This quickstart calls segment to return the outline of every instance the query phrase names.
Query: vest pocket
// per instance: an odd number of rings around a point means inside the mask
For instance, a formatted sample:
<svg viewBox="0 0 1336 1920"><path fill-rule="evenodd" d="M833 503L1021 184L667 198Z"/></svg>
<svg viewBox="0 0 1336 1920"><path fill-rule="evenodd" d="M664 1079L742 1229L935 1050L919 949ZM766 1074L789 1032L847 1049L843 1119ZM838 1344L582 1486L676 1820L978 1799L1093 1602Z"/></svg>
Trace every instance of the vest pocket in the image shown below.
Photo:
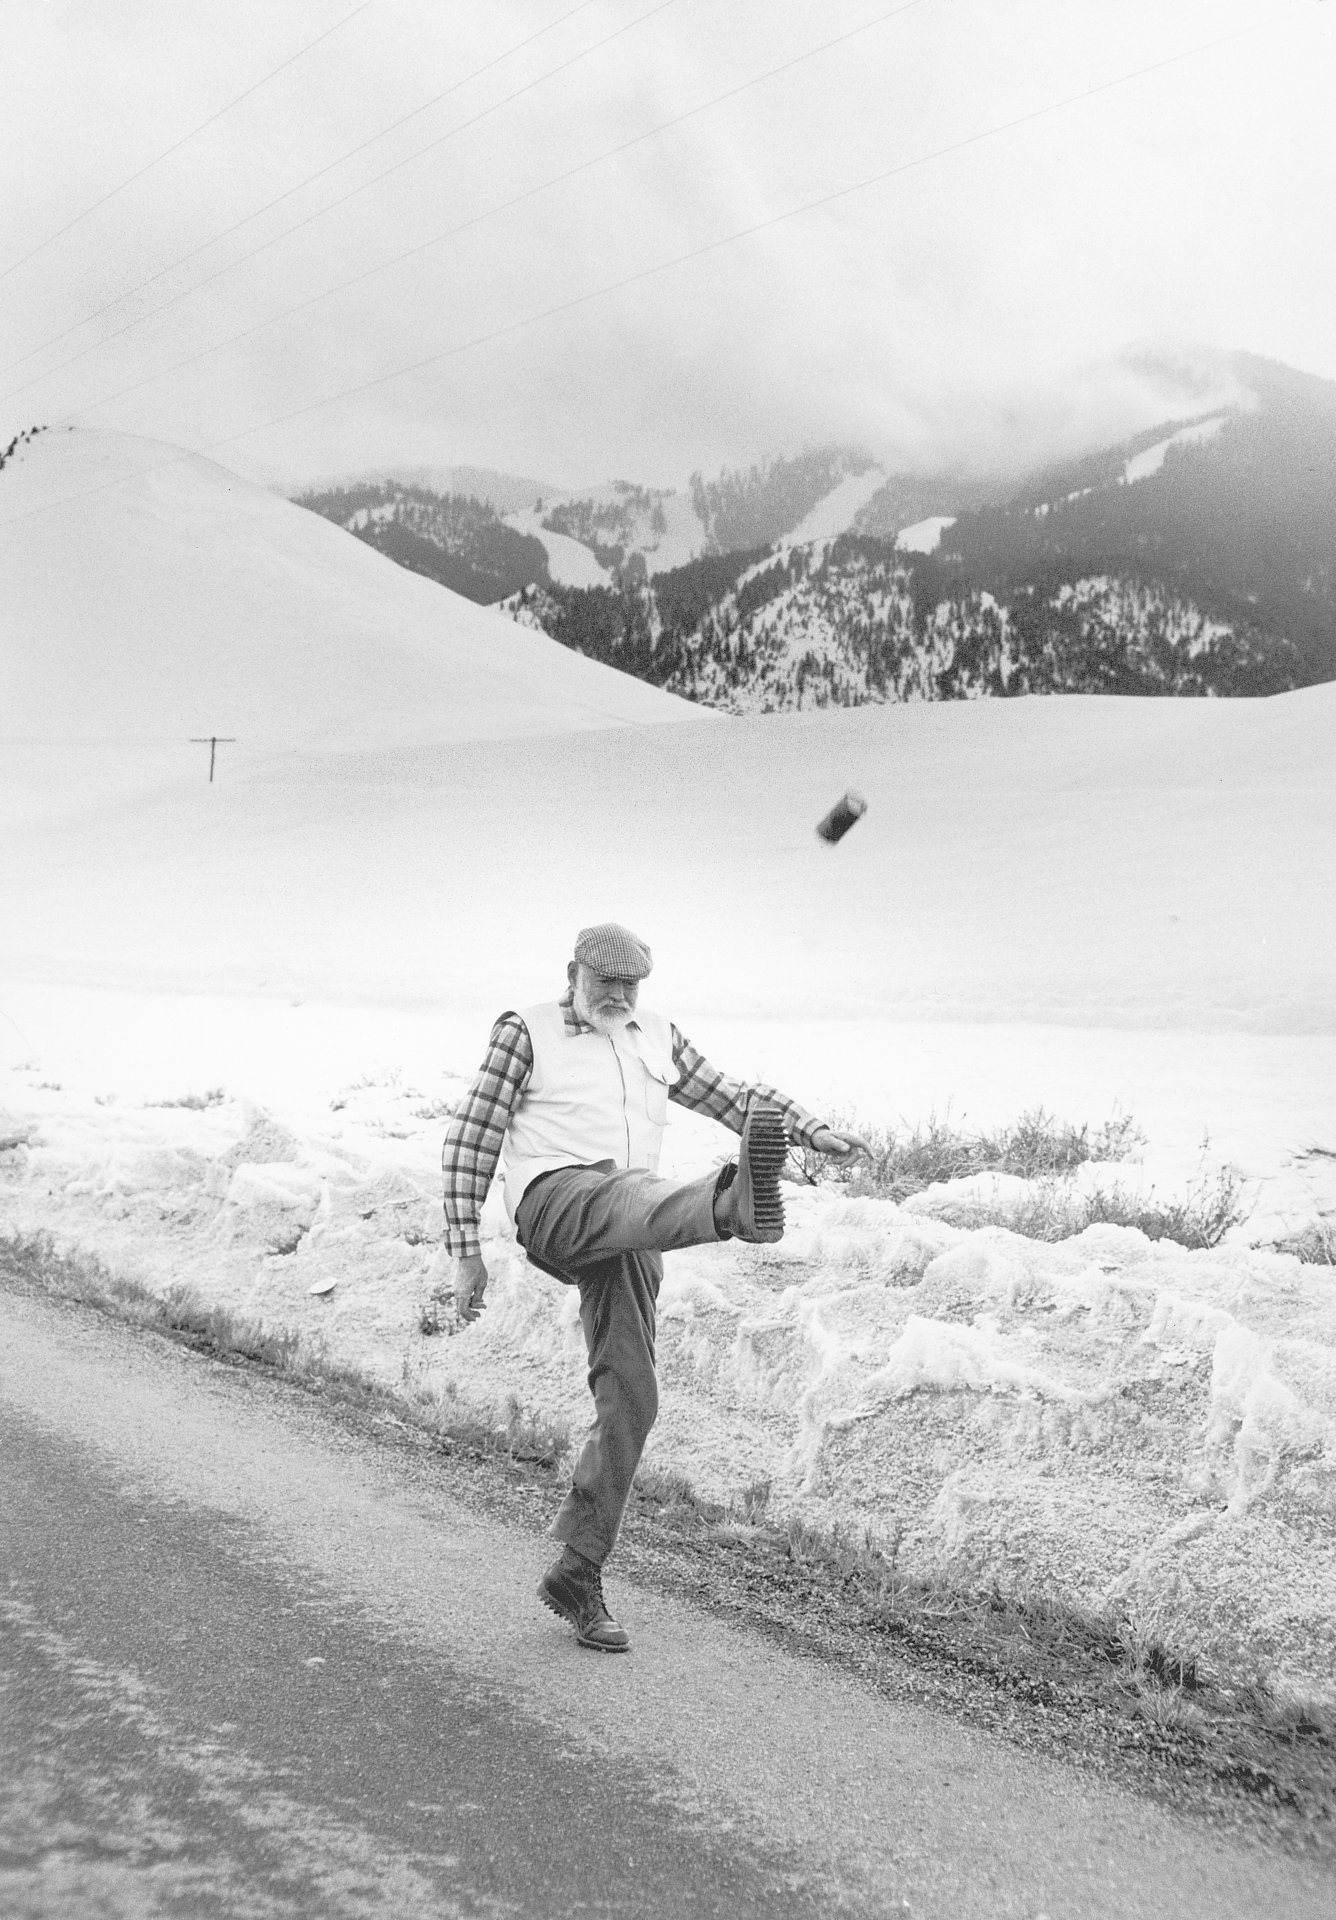
<svg viewBox="0 0 1336 1920"><path fill-rule="evenodd" d="M668 1100L668 1082L666 1078L660 1077L662 1070L645 1062L644 1088L646 1112L649 1120L656 1125L662 1125L666 1120Z"/></svg>

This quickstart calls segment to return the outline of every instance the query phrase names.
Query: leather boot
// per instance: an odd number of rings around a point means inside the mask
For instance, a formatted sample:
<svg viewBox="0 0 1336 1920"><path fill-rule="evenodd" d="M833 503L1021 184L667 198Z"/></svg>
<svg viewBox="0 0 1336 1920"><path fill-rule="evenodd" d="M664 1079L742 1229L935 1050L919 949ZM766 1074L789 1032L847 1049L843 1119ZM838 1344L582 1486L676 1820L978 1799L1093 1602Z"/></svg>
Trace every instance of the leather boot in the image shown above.
<svg viewBox="0 0 1336 1920"><path fill-rule="evenodd" d="M573 1624L580 1645L600 1652L619 1653L629 1649L629 1634L609 1616L601 1588L601 1568L567 1546L560 1557L540 1580L537 1593L544 1605Z"/></svg>
<svg viewBox="0 0 1336 1920"><path fill-rule="evenodd" d="M775 1242L783 1237L784 1215L778 1180L788 1149L781 1116L776 1108L759 1104L750 1107L743 1130L737 1168L724 1168L724 1181L714 1200L714 1220L721 1237L734 1236L749 1242Z"/></svg>

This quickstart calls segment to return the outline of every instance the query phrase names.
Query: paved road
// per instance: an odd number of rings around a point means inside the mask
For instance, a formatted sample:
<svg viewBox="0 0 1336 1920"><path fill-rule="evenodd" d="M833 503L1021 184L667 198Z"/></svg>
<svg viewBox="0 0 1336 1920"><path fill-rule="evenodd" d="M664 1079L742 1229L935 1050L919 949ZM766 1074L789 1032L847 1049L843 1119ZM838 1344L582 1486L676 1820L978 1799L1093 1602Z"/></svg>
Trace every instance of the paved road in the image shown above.
<svg viewBox="0 0 1336 1920"><path fill-rule="evenodd" d="M310 1400L68 1308L0 1291L0 1914L11 1920L186 1914L354 1920L463 1914L816 1916L838 1911L996 1920L1001 1916L1330 1919L1336 1886L1315 1868L1209 1832L957 1725L867 1694L853 1682L669 1601L620 1585L617 1604L636 1641L627 1659L590 1656L532 1598L548 1545L460 1508L441 1488L431 1464L350 1436Z"/></svg>

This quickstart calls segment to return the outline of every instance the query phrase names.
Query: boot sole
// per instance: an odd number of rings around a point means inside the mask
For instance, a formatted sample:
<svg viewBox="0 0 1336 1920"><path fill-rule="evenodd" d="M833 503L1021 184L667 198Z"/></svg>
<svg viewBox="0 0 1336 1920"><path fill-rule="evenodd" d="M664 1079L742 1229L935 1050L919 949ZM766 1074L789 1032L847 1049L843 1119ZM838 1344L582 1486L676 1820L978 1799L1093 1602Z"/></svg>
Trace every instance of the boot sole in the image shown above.
<svg viewBox="0 0 1336 1920"><path fill-rule="evenodd" d="M783 1236L784 1211L778 1182L788 1151L780 1113L772 1107L756 1107L748 1116L741 1159L745 1162L750 1203L744 1210L750 1213L754 1238L759 1242L777 1241Z"/></svg>
<svg viewBox="0 0 1336 1920"><path fill-rule="evenodd" d="M537 1590L537 1596L548 1609L575 1629L578 1644L590 1650L611 1654L629 1652L629 1638L620 1644L611 1644L588 1638L581 1629L576 1614L548 1591L545 1585L541 1584Z"/></svg>

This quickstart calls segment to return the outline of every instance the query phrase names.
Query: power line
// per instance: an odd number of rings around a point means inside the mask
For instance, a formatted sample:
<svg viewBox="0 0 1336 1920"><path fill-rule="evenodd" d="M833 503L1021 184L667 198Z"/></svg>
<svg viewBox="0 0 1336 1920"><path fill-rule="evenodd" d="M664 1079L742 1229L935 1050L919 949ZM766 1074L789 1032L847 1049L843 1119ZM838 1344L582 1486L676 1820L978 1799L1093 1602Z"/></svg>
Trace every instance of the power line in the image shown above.
<svg viewBox="0 0 1336 1920"><path fill-rule="evenodd" d="M928 0L910 0L736 85L675 116L529 188L514 197L437 234L390 259L350 277L246 329L94 401L83 404L56 422L59 426L123 398L244 341L341 292L362 283L519 206L539 194L561 185L646 141L877 27L923 4Z"/></svg>
<svg viewBox="0 0 1336 1920"><path fill-rule="evenodd" d="M120 485L127 478L140 478L212 452L401 378L509 337L525 329L559 317L748 238L1027 125L1275 25L1267 18L1198 44L1010 118L729 233L640 270L352 386L214 440L164 461L0 521L0 526L13 525Z"/></svg>
<svg viewBox="0 0 1336 1920"><path fill-rule="evenodd" d="M451 129L404 158L239 257L84 348L62 362L0 396L0 404L27 391L198 292L348 202L457 135L468 130L672 6L678 0L660 0L632 20Z"/></svg>
<svg viewBox="0 0 1336 1920"><path fill-rule="evenodd" d="M0 748L40 749L49 750L65 748L76 749L107 746L140 749L147 747L172 747L194 743L176 734L142 736L118 734L105 736L88 736L76 735L56 737L11 736L0 738Z"/></svg>
<svg viewBox="0 0 1336 1920"><path fill-rule="evenodd" d="M315 182L441 102L594 4L596 0L580 0L580 3L421 104L250 213L147 277L0 369L0 377L42 353L189 262Z"/></svg>
<svg viewBox="0 0 1336 1920"><path fill-rule="evenodd" d="M158 154L10 266L0 271L0 281L6 279L118 195L268 84L280 74L373 5L373 0L362 0L360 4L333 25L326 29L193 129Z"/></svg>
<svg viewBox="0 0 1336 1920"><path fill-rule="evenodd" d="M840 201L890 179L959 152L1185 60L1261 30L1271 22L1263 20L1090 87L837 189L580 295L336 393L206 444L206 453L335 403L509 336L528 327L562 315L781 224Z"/></svg>

